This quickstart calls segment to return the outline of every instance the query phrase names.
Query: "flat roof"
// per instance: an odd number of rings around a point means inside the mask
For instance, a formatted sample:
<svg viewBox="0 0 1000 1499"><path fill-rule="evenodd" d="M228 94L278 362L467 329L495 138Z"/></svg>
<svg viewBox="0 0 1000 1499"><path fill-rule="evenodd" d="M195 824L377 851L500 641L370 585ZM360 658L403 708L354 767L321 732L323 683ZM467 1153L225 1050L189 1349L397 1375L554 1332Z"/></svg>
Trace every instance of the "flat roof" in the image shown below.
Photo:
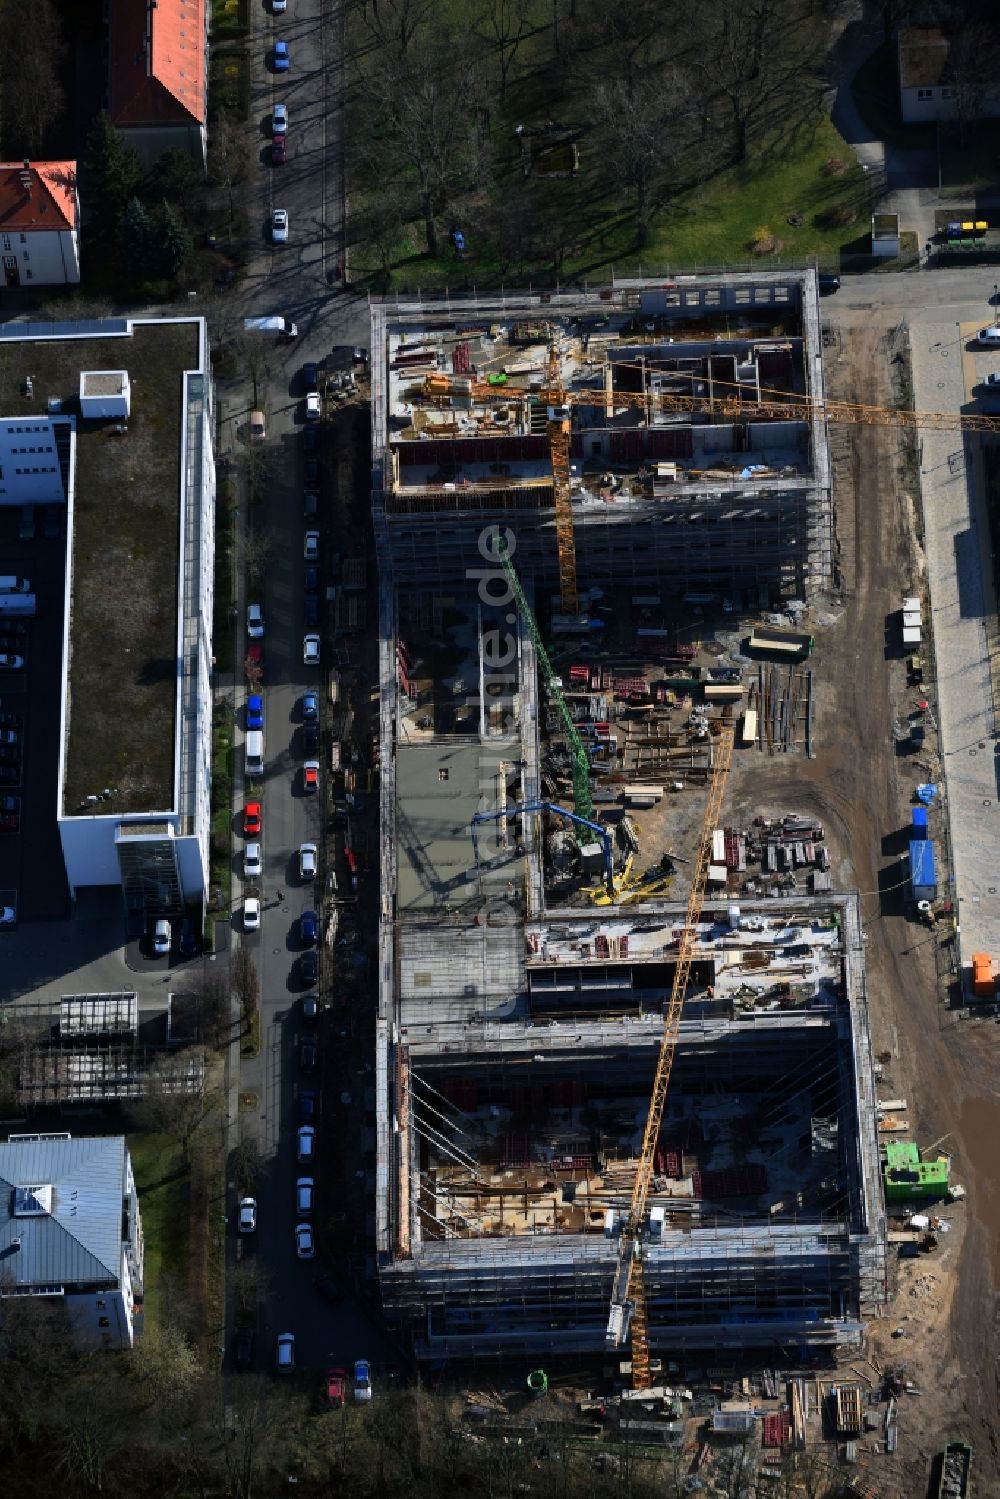
<svg viewBox="0 0 1000 1499"><path fill-rule="evenodd" d="M134 323L130 336L95 333L87 337L5 338L0 369L0 409L11 416L44 414L49 398L73 401L82 371L127 371L132 391L132 408L125 433L112 433L104 422L77 418L64 798L63 815L94 811L84 798L111 788L115 794L100 806L104 813L168 810L174 801L175 716L178 689L177 634L183 373L200 367L198 322ZM33 376L33 396L24 395L26 375Z"/></svg>
<svg viewBox="0 0 1000 1499"><path fill-rule="evenodd" d="M501 762L520 759L520 742L514 739L489 743L439 741L421 745L398 744L396 759L397 913L438 912L442 917L471 900L480 901L471 831L472 816L497 804L496 781ZM511 849L510 862L492 859L482 878L487 889L506 893L509 882L521 887L523 862ZM484 841L490 834L489 827L483 829Z"/></svg>

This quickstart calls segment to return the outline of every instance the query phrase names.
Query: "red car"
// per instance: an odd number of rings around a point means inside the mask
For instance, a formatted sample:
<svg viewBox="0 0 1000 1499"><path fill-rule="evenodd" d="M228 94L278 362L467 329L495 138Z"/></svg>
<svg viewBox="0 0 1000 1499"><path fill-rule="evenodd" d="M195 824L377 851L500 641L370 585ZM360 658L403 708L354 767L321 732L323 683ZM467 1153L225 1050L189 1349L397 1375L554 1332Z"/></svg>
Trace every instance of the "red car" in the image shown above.
<svg viewBox="0 0 1000 1499"><path fill-rule="evenodd" d="M0 812L0 833L7 832L17 832L19 828L19 814L16 812Z"/></svg>
<svg viewBox="0 0 1000 1499"><path fill-rule="evenodd" d="M345 1406L347 1377L343 1369L335 1368L326 1371L324 1383L324 1396L326 1404L330 1407L339 1409Z"/></svg>
<svg viewBox="0 0 1000 1499"><path fill-rule="evenodd" d="M262 804L258 801L246 803L244 814L244 834L248 837L256 837L261 834L262 824Z"/></svg>
<svg viewBox="0 0 1000 1499"><path fill-rule="evenodd" d="M286 158L286 144L284 135L277 135L272 137L271 148L271 159L273 165L285 164Z"/></svg>
<svg viewBox="0 0 1000 1499"><path fill-rule="evenodd" d="M314 793L318 791L319 773L319 762L315 760L309 760L304 763L303 770L303 782L304 790L308 793Z"/></svg>

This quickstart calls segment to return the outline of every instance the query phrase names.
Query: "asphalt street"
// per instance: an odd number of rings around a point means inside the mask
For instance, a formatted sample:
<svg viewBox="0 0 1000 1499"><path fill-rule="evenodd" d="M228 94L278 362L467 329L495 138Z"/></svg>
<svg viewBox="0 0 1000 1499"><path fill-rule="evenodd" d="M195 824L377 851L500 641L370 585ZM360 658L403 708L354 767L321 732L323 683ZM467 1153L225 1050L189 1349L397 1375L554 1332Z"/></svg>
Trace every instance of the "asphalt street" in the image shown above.
<svg viewBox="0 0 1000 1499"><path fill-rule="evenodd" d="M342 1137L318 1120L319 1158L308 1166L295 1161L300 1094L304 1087L322 1092L325 1053L337 1042L337 1028L329 1011L313 1025L303 1020L299 920L306 908L322 912L322 891L299 878L299 846L307 840L322 845L322 797L303 791L302 693L315 689L327 713L326 669L303 665L304 532L315 527L321 531L320 592L329 582L333 538L324 518L323 470L329 455L321 449L320 515L306 523L303 511L302 440L305 389L299 371L306 360L321 362L338 346L368 342L367 302L344 295L336 272L343 254L338 47L340 13L322 0L295 0L283 16L255 12L252 124L260 150L252 189L262 244L235 299L240 316L277 312L297 322L299 338L281 346L268 337L262 401L268 424L269 477L265 512L250 523L268 538L264 586L256 595L264 607L265 774L261 783L263 866L261 931L233 939L246 942L259 972L262 1002L261 1055L241 1064L240 1093L256 1097L256 1108L238 1114L238 1129L257 1138L260 1155L257 1233L237 1241L234 1210L232 1255L254 1255L265 1269L267 1286L257 1317L257 1368L272 1367L278 1333L294 1332L299 1370L351 1365L360 1356L382 1365L392 1354L372 1310L356 1297L345 1268L323 1254L322 1222L335 1208L324 1192L324 1151L358 1152L360 1123L336 1100L348 1127ZM317 1181L318 1258L311 1262L297 1260L295 1242L295 1182L302 1175ZM223 392L220 457L238 448L250 396L243 383ZM270 119L275 102L288 106L287 159L282 166L271 163ZM308 1033L320 1039L320 1070L306 1077L299 1066L300 1044ZM289 244L272 247L268 228L273 207L285 208L289 217ZM243 856L242 818L237 815L234 855L234 903L238 904ZM275 74L271 64L273 40L287 40L292 63L287 74ZM333 1307L316 1293L314 1278L330 1274L344 1295ZM236 661L246 653L245 604L240 594ZM237 723L242 727L246 690L236 683ZM321 736L322 773L329 763L327 735ZM237 755L238 806L246 800L239 783L243 756Z"/></svg>

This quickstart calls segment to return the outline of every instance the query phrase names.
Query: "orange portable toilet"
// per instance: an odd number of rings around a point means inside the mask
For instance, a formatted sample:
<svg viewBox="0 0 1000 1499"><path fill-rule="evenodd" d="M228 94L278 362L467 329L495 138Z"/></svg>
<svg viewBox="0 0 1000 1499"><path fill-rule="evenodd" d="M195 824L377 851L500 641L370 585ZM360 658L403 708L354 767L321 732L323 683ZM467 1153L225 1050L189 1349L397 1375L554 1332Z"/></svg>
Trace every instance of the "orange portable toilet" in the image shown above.
<svg viewBox="0 0 1000 1499"><path fill-rule="evenodd" d="M986 953L977 953L972 955L972 991L975 996L987 998L994 996L996 987L993 973L991 956Z"/></svg>

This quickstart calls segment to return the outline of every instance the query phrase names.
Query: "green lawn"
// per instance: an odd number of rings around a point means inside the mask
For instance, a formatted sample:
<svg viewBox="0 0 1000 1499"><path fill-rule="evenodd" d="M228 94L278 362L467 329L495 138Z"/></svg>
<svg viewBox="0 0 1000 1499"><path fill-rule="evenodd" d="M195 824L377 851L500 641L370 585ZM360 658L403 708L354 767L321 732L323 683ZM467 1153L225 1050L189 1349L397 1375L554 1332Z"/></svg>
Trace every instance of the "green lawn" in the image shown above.
<svg viewBox="0 0 1000 1499"><path fill-rule="evenodd" d="M841 250L870 229L867 184L852 152L825 116L818 116L786 143L776 145L744 167L723 171L702 186L677 195L656 216L649 245L637 252L634 218L628 203L601 199L598 178L585 167L573 181L524 180L524 196L538 199L542 213L558 199L564 206L564 218L574 226L562 266L528 255L502 270L486 234L477 232L476 205L458 205L453 218L463 225L469 252L460 262L448 249L434 261L421 254L422 226L413 225L397 256L392 285L394 290L447 286L454 291L506 281L508 285L607 278L612 271L619 276L728 264L769 263L755 256L750 243L758 230L767 228L778 244L777 256L794 262L809 257L837 265ZM359 281L373 266L360 251L353 258L352 275ZM826 216L839 207L855 217L851 223L832 225ZM837 162L845 168L831 172L826 165Z"/></svg>
<svg viewBox="0 0 1000 1499"><path fill-rule="evenodd" d="M188 1237L188 1177L182 1165L180 1146L168 1136L137 1132L126 1137L138 1193L144 1240L144 1310L147 1318L157 1321L172 1292L186 1291L188 1274L187 1259Z"/></svg>

